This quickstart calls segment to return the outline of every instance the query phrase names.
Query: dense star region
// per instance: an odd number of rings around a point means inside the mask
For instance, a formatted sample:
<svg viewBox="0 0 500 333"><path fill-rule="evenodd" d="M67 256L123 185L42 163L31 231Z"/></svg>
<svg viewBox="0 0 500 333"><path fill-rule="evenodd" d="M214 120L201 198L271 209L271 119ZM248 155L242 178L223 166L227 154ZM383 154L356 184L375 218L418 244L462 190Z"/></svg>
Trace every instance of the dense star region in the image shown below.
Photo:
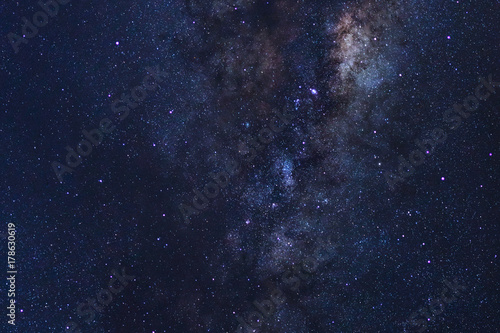
<svg viewBox="0 0 500 333"><path fill-rule="evenodd" d="M44 0L2 5L1 86L2 181L0 246L7 266L2 298L6 298L0 332L88 332L145 333L171 332L280 333L371 332L497 332L500 325L498 263L500 159L500 57L500 1L396 0L311 1L307 0L193 0L100 2L96 1Z"/></svg>

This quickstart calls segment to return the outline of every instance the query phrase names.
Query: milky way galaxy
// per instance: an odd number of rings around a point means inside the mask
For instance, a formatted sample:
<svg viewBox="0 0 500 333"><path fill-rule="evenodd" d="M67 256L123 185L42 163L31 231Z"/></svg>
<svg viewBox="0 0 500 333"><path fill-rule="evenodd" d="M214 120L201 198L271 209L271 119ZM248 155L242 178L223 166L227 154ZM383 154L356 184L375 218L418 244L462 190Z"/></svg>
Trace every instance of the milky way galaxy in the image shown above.
<svg viewBox="0 0 500 333"><path fill-rule="evenodd" d="M106 2L71 2L58 7L57 18L33 34L21 25L47 6L14 2L5 5L4 35L19 34L19 52L14 54L12 40L5 38L2 53L4 121L0 122L4 158L2 206L3 221L16 224L18 274L16 278L16 324L9 332L243 332L282 333L367 332L496 332L500 324L498 305L498 229L500 45L498 1L357 0L349 1L278 0L185 0L123 1L118 4ZM7 228L0 232L6 244Z"/></svg>

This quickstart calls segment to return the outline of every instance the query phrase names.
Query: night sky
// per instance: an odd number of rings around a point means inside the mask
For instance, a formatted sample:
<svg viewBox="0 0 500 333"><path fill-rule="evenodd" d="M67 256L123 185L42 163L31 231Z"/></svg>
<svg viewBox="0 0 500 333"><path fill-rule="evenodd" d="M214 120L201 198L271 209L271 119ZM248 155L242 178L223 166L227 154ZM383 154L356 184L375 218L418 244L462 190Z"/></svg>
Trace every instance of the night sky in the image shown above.
<svg viewBox="0 0 500 333"><path fill-rule="evenodd" d="M1 222L0 241L5 280L1 285L1 332L159 333L208 332L220 333L427 332L500 332L499 216L500 154L500 1L400 0L311 1L307 0L223 0L121 1L31 0L0 3L1 30L0 57Z"/></svg>

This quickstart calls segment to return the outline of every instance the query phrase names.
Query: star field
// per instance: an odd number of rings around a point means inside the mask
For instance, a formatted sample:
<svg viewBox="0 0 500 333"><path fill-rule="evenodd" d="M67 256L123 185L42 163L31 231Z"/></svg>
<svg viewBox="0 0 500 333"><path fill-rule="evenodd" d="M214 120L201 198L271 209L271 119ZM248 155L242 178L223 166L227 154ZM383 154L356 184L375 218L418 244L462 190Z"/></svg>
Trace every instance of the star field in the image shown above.
<svg viewBox="0 0 500 333"><path fill-rule="evenodd" d="M331 332L497 332L500 325L498 271L500 132L497 115L500 109L500 1L421 1L195 0L98 2L94 1L46 0L1 5L2 33L0 79L2 181L0 246L7 280L0 290L4 311L0 332L114 332L118 333L201 332L323 333ZM15 300L14 316L8 316L10 300Z"/></svg>

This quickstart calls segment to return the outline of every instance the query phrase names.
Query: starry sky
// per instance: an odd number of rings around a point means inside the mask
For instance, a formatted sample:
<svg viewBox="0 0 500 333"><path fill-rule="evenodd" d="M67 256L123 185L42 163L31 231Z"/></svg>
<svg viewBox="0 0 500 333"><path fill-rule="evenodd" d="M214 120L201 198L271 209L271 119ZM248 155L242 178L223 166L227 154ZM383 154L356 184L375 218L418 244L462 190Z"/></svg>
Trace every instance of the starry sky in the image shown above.
<svg viewBox="0 0 500 333"><path fill-rule="evenodd" d="M290 333L367 332L500 332L499 290L500 138L500 1L403 0L285 0L57 1L32 1L0 3L1 30L0 63L1 214L0 247L7 275L8 224L16 225L15 325L8 324L9 280L1 284L2 318L0 332L40 333L49 332L131 333L234 332Z"/></svg>

